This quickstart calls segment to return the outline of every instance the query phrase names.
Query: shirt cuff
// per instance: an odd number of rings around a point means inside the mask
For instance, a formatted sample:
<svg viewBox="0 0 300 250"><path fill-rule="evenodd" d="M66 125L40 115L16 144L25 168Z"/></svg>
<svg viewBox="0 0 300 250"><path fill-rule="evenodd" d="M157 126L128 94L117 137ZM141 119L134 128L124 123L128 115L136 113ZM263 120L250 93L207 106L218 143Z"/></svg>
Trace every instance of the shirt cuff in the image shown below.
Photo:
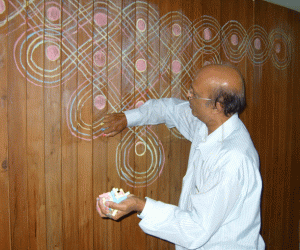
<svg viewBox="0 0 300 250"><path fill-rule="evenodd" d="M125 117L126 115L127 123L127 127L130 127L137 126L139 121L140 121L140 113L137 109L134 109L130 110L124 111Z"/></svg>
<svg viewBox="0 0 300 250"><path fill-rule="evenodd" d="M150 198L146 197L145 196L146 201L143 211L141 213L137 215L138 218L143 219L147 214L148 213L153 210L154 202L155 201Z"/></svg>

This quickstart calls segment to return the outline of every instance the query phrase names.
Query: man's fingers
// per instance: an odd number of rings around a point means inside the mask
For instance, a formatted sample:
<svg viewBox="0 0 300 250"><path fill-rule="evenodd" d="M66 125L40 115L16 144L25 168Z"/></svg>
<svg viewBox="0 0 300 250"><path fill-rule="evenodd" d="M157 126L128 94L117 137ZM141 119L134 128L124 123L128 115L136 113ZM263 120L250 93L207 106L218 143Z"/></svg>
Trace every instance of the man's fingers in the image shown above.
<svg viewBox="0 0 300 250"><path fill-rule="evenodd" d="M119 203L110 202L106 202L106 206L112 209L120 210L124 210L124 206L122 206L122 203L117 204Z"/></svg>
<svg viewBox="0 0 300 250"><path fill-rule="evenodd" d="M100 203L99 199L97 199L96 204L96 209L100 216L102 217L106 217L106 216L101 209Z"/></svg>
<svg viewBox="0 0 300 250"><path fill-rule="evenodd" d="M102 136L107 136L109 137L114 136L122 131L126 128L127 124L127 122L126 117L124 113L112 113L114 114L109 114L105 115L101 123L100 124L100 130L102 130Z"/></svg>

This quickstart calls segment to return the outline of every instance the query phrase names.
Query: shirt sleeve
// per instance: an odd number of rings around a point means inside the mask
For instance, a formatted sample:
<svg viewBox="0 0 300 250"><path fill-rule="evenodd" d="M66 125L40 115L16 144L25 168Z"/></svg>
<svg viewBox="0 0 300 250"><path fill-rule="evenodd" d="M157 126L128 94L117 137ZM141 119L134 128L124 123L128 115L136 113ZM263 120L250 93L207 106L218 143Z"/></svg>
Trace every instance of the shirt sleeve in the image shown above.
<svg viewBox="0 0 300 250"><path fill-rule="evenodd" d="M191 195L192 210L183 210L176 206L153 200L148 198L144 209L139 217L142 219L139 224L142 230L146 233L166 240L186 248L191 249L199 248L204 245L221 226L223 224L235 205L241 194L242 188L244 182L243 171L238 171L233 172L230 170L222 173L211 180L211 188L202 193Z"/></svg>
<svg viewBox="0 0 300 250"><path fill-rule="evenodd" d="M194 132L196 128L197 124L201 123L200 120L193 116L190 109L189 102L174 98L165 98L161 99L153 99L149 100L144 104L140 107L136 109L130 110L124 112L126 116L128 127L147 125L153 125L165 123L168 128L176 127L183 136L187 139L191 141L193 137Z"/></svg>

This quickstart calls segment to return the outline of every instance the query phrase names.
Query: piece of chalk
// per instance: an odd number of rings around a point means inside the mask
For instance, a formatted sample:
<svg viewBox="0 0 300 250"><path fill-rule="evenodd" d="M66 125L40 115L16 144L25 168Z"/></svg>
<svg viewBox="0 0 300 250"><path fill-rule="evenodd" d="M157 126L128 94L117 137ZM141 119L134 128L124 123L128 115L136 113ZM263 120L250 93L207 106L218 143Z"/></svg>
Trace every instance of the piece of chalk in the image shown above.
<svg viewBox="0 0 300 250"><path fill-rule="evenodd" d="M116 203L119 203L125 200L130 193L131 192L124 192L123 189L113 188L110 192L99 195L100 199L101 197L104 205L105 206L106 201L112 201ZM111 211L113 216L115 216L117 214L118 210L109 208L109 211Z"/></svg>

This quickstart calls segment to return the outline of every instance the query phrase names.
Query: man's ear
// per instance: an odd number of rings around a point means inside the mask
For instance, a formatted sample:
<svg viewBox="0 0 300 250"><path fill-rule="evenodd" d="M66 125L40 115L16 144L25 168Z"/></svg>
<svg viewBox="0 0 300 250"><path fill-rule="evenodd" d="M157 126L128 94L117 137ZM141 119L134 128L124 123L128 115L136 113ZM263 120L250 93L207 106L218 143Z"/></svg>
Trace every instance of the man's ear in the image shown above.
<svg viewBox="0 0 300 250"><path fill-rule="evenodd" d="M223 106L220 102L216 102L214 110L215 113L223 113Z"/></svg>

